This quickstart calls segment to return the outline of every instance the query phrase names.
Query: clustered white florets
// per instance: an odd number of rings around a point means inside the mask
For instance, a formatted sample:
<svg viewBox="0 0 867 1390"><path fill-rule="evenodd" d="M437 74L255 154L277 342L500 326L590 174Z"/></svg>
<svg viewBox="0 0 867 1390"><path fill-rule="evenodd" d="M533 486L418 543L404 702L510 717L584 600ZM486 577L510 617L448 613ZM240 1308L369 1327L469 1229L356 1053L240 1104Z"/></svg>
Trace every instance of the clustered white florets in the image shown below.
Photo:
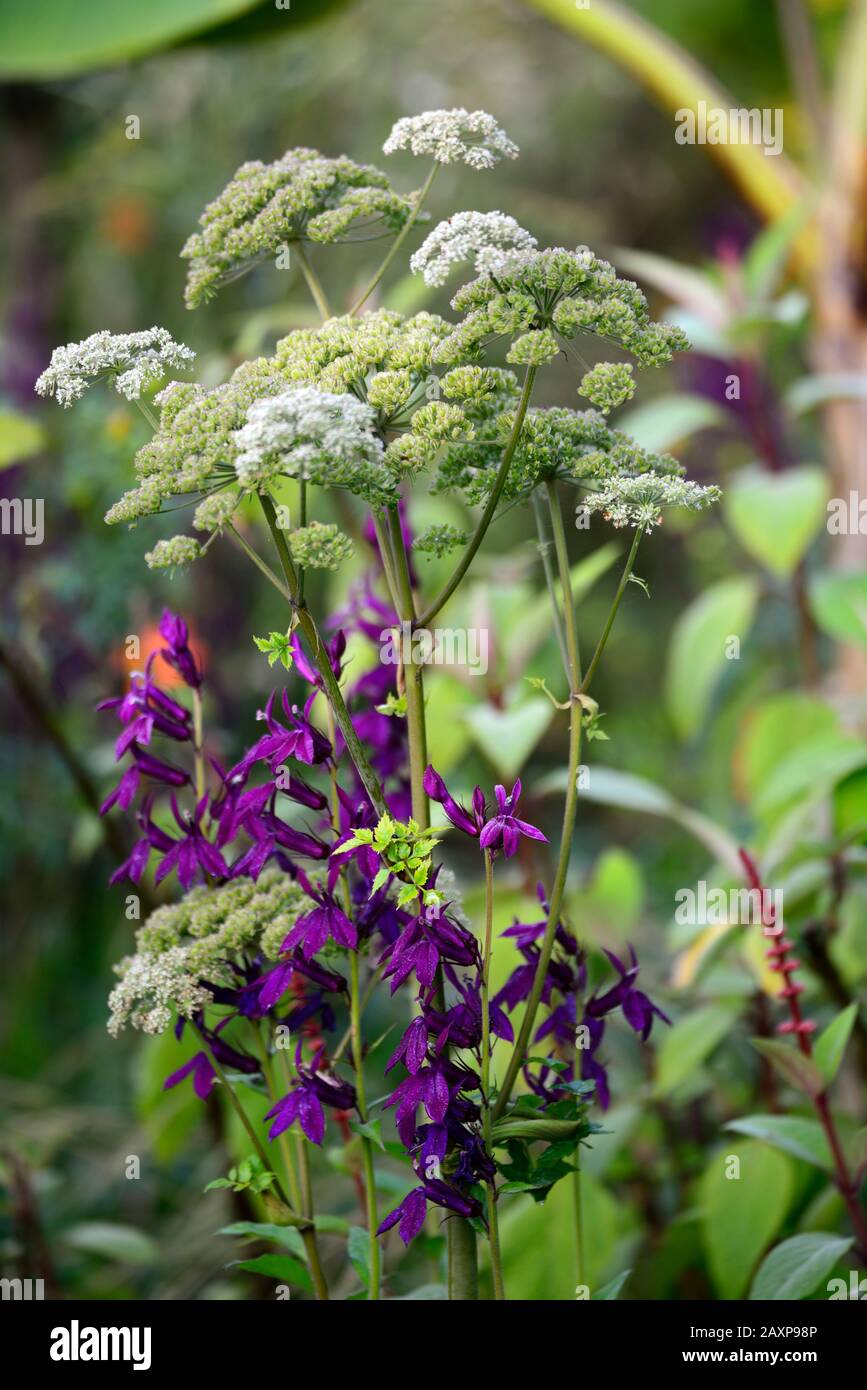
<svg viewBox="0 0 867 1390"><path fill-rule="evenodd" d="M347 486L381 500L380 494L391 494L395 487L382 461L383 444L373 431L376 415L370 406L351 395L334 393L300 385L271 398L256 400L249 408L244 426L233 433L238 452L233 465L243 488L260 488L279 473L326 486Z"/></svg>
<svg viewBox="0 0 867 1390"><path fill-rule="evenodd" d="M146 388L164 378L170 370L182 369L192 364L196 355L191 349L174 341L167 330L155 326L148 330L126 334L115 334L102 330L79 342L74 342L54 349L49 366L35 382L35 391L44 396L54 395L61 406L69 406L82 397L93 380L106 376L116 390L128 400L137 400Z"/></svg>
<svg viewBox="0 0 867 1390"><path fill-rule="evenodd" d="M641 527L648 532L662 521L662 510L667 507L680 507L695 511L702 510L720 499L720 489L714 486L702 486L690 480L648 472L638 476L619 476L607 482L605 486L587 496L579 509L587 513L600 512L616 527Z"/></svg>
<svg viewBox="0 0 867 1390"><path fill-rule="evenodd" d="M412 117L403 117L397 121L383 147L386 154L407 148L415 155L426 155L441 163L463 162L476 169L492 168L501 157L516 158L519 152L518 148L498 125L494 117L483 111L468 112L464 107L448 110L428 111Z"/></svg>
<svg viewBox="0 0 867 1390"><path fill-rule="evenodd" d="M515 252L532 251L537 245L537 240L512 217L496 211L485 213L466 211L456 214L436 227L412 256L410 264L413 273L421 273L426 284L436 286L444 284L454 266L467 261L473 261L476 275L490 274L495 276Z"/></svg>

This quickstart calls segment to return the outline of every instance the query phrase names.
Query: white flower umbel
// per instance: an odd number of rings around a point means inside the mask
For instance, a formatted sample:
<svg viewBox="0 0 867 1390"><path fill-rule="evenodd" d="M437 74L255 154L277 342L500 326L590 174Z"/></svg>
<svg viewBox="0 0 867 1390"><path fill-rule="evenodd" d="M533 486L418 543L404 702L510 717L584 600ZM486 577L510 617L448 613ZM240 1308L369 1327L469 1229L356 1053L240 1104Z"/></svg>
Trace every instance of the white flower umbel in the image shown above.
<svg viewBox="0 0 867 1390"><path fill-rule="evenodd" d="M464 107L448 110L428 111L412 117L402 117L394 126L382 149L387 154L407 148L415 155L428 156L441 163L463 162L476 169L491 169L501 157L516 158L519 152L518 148L498 125L494 117L483 111L468 112Z"/></svg>
<svg viewBox="0 0 867 1390"><path fill-rule="evenodd" d="M505 263L507 255L520 251L532 251L537 245L537 240L512 217L496 211L484 213L465 210L442 222L431 232L410 259L411 270L422 275L426 284L436 286L444 284L454 266L473 260L476 275L489 274L496 276L498 269Z"/></svg>
<svg viewBox="0 0 867 1390"><path fill-rule="evenodd" d="M337 394L308 386L297 386L271 398L256 400L249 408L244 426L233 434L239 451L234 465L243 489L266 487L272 478L281 474L325 486L343 486L372 501L391 500L395 487L382 461L383 445L373 431L375 413L371 407L349 394Z"/></svg>
<svg viewBox="0 0 867 1390"><path fill-rule="evenodd" d="M680 507L695 511L702 510L719 500L721 490L714 486L702 486L690 480L648 472L637 476L622 476L609 480L604 487L588 495L578 509L586 513L600 512L616 527L641 527L647 531L662 523L662 511L668 507Z"/></svg>
<svg viewBox="0 0 867 1390"><path fill-rule="evenodd" d="M44 396L54 395L61 406L69 406L82 397L89 385L97 379L106 378L126 400L138 400L146 388L164 378L170 370L183 369L194 362L195 353L184 345L175 342L167 330L155 326L148 330L126 334L115 334L102 330L79 342L75 342L54 349L49 367L36 380L35 391Z"/></svg>

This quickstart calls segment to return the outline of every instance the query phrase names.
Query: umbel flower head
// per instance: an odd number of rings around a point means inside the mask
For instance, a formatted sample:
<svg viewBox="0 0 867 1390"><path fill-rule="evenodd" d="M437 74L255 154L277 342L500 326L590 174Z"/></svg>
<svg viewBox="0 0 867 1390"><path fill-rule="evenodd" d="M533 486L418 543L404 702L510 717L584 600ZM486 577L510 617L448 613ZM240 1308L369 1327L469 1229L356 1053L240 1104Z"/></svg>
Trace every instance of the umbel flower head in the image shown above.
<svg viewBox="0 0 867 1390"><path fill-rule="evenodd" d="M540 365L558 353L561 345L587 333L615 343L632 354L641 365L659 365L670 360L674 351L689 347L681 329L650 320L646 298L634 282L618 278L613 266L582 246L573 251L556 247L539 250L516 251L504 257L495 274L484 274L460 289L451 305L465 317L438 349L438 360L448 363L464 361L490 340L503 336L511 340L507 361Z"/></svg>
<svg viewBox="0 0 867 1390"><path fill-rule="evenodd" d="M383 444L373 431L375 416L371 407L349 394L338 394L313 387L296 385L278 395L252 402L244 425L234 435L238 452L233 463L241 487L262 489L280 474L326 486L345 486L373 504L397 500L393 481L382 462Z"/></svg>
<svg viewBox="0 0 867 1390"><path fill-rule="evenodd" d="M45 396L54 395L60 405L68 407L83 396L90 384L104 378L127 400L137 400L147 388L163 379L170 371L182 369L192 364L196 354L184 345L175 342L166 329L155 326L148 330L126 334L115 334L102 330L79 342L74 342L54 349L49 367L40 375L35 384L36 393Z"/></svg>
<svg viewBox="0 0 867 1390"><path fill-rule="evenodd" d="M473 261L476 275L495 274L506 262L506 252L534 250L537 240L512 217L496 211L485 213L467 211L458 213L437 225L410 259L411 271L421 274L426 284L436 286L444 284L454 267L467 261Z"/></svg>
<svg viewBox="0 0 867 1390"><path fill-rule="evenodd" d="M583 512L590 513L599 511L616 527L640 527L647 531L662 523L662 512L667 507L680 507L695 511L704 509L719 500L721 492L717 486L703 486L680 477L661 476L651 472L637 477L621 476L613 479L597 491L588 494L582 505Z"/></svg>
<svg viewBox="0 0 867 1390"><path fill-rule="evenodd" d="M494 117L483 111L468 112L464 107L454 109L428 111L412 117L404 117L397 121L383 147L385 154L408 148L412 154L428 156L441 163L463 162L476 169L491 169L502 157L517 158L518 148L498 125Z"/></svg>
<svg viewBox="0 0 867 1390"><path fill-rule="evenodd" d="M271 163L252 161L242 165L219 196L206 207L200 219L202 231L191 235L180 254L190 262L185 298L188 308L195 308L225 284L295 241L332 242L348 239L351 232L367 233L372 228L399 231L412 212L413 199L394 192L386 175L372 166L357 164L346 157L326 158L313 149L296 148Z"/></svg>

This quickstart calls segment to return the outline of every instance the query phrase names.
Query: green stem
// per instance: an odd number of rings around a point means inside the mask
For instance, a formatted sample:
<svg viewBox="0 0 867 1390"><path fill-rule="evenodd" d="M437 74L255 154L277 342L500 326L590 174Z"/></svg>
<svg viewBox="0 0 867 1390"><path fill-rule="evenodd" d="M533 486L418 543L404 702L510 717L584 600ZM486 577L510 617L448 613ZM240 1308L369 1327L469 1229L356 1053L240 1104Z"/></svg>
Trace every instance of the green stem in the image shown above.
<svg viewBox="0 0 867 1390"><path fill-rule="evenodd" d="M545 514L538 489L533 489L532 498L538 538L538 547L542 562L545 579L551 601L555 632L564 668L568 675L569 668L564 629L557 596L555 576L551 558L553 544L547 532Z"/></svg>
<svg viewBox="0 0 867 1390"><path fill-rule="evenodd" d="M155 431L159 429L159 422L149 406L139 399L136 399L135 403L141 413L151 427Z"/></svg>
<svg viewBox="0 0 867 1390"><path fill-rule="evenodd" d="M411 214L395 239L379 268L350 310L350 316L356 315L378 285L414 225L431 188L439 166L435 161L426 180L415 201Z"/></svg>
<svg viewBox="0 0 867 1390"><path fill-rule="evenodd" d="M574 1154L573 1193L576 1272L576 1285L585 1285L584 1236L582 1209L580 1157L580 1143Z"/></svg>
<svg viewBox="0 0 867 1390"><path fill-rule="evenodd" d="M230 521L229 528L240 546L257 567L272 584L291 605L293 601L292 596L289 590L260 556Z"/></svg>
<svg viewBox="0 0 867 1390"><path fill-rule="evenodd" d="M380 1249L377 1236L378 1223L373 1148L371 1140L365 1136L361 1137L370 1246L370 1280L368 1296L372 1302L380 1298ZM352 1035L352 1046L358 1111L362 1124L366 1124L368 1117L364 1081L360 1002L359 957L356 949L350 952L350 1011Z"/></svg>
<svg viewBox="0 0 867 1390"><path fill-rule="evenodd" d="M473 1301L478 1299L478 1271L476 1235L469 1221L454 1215L447 1223L448 1261L448 1279L449 1299L455 1301Z"/></svg>
<svg viewBox="0 0 867 1390"><path fill-rule="evenodd" d="M464 552L457 568L446 585L418 620L416 626L425 627L442 608L459 586L481 544L494 516L508 473L521 431L531 395L537 367L528 365L524 379L522 391L509 439L506 444L490 496L473 535Z"/></svg>
<svg viewBox="0 0 867 1390"><path fill-rule="evenodd" d="M399 591L396 577L394 557L388 531L382 515L376 508L371 508L371 515L379 548L384 577L390 600L397 612L400 606L398 595Z"/></svg>
<svg viewBox="0 0 867 1390"><path fill-rule="evenodd" d="M323 322L329 319L333 316L327 297L319 279L309 259L301 241L293 242L303 275Z"/></svg>
<svg viewBox="0 0 867 1390"><path fill-rule="evenodd" d="M581 686L581 673L574 605L564 525L555 482L548 481L546 488L564 607L565 630L571 689L569 749L566 796L559 856L550 901L549 912L534 980L518 1036L511 1054L503 1084L493 1112L496 1121L504 1111L524 1061L527 1055L553 949L566 883L577 811L577 790L582 728L582 707L577 697Z"/></svg>
<svg viewBox="0 0 867 1390"><path fill-rule="evenodd" d="M375 809L380 816L386 812L386 805L381 786L372 768L354 727L316 625L309 611L299 600L297 574L283 533L277 524L276 511L271 496L260 493L260 501L278 553L289 593L289 601L296 615L298 624L307 641L311 656L323 681L326 695L342 733L350 756Z"/></svg>
<svg viewBox="0 0 867 1390"><path fill-rule="evenodd" d="M580 688L580 693L587 693L590 684L606 645L624 593L630 578L636 554L644 532L644 526L639 526L636 531L606 623Z"/></svg>
<svg viewBox="0 0 867 1390"><path fill-rule="evenodd" d="M407 712L407 730L409 746L412 812L421 829L429 827L429 803L423 784L424 772L427 764L426 734L424 704L423 666L412 661L412 643L410 642L409 660L404 662L404 676ZM415 609L406 551L397 508L391 508L388 515L397 589L398 611L401 622L401 647L404 634L413 621Z"/></svg>
<svg viewBox="0 0 867 1390"><path fill-rule="evenodd" d="M481 993L482 1028L481 1055L481 1082L485 1147L489 1155L493 1153L490 1096L491 1045L490 1040L490 1004L489 1000L493 921L493 857L487 849L484 854L485 864L485 933L482 968ZM495 1301L506 1300L500 1247L497 1206L496 1182L492 1179L487 1182L490 1252Z"/></svg>
<svg viewBox="0 0 867 1390"><path fill-rule="evenodd" d="M193 750L195 773L196 795L198 802L203 797L205 789L205 778L203 748L203 719L201 689L196 686L193 690Z"/></svg>

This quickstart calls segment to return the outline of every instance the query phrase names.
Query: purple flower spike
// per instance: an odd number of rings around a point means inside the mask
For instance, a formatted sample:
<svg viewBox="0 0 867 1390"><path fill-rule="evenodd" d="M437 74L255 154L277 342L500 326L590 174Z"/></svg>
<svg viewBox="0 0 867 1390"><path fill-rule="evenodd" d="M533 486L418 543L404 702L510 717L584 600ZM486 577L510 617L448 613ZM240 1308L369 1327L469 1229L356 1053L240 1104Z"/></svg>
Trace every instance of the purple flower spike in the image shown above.
<svg viewBox="0 0 867 1390"><path fill-rule="evenodd" d="M202 674L188 643L188 626L184 620L165 608L159 626L160 634L168 645L159 653L173 669L175 669L187 686L195 689L202 685Z"/></svg>

